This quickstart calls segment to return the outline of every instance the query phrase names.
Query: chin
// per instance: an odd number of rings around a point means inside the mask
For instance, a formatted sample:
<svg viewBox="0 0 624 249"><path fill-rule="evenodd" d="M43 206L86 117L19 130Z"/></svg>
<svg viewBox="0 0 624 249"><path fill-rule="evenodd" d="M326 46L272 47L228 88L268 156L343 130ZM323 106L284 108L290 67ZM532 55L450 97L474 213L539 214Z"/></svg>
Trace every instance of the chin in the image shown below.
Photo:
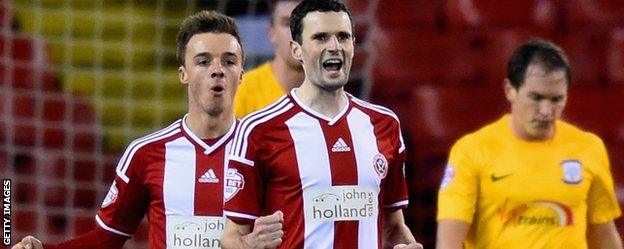
<svg viewBox="0 0 624 249"><path fill-rule="evenodd" d="M221 115L224 111L225 109L223 107L219 106L220 107L214 107L206 108L205 111L208 115L213 116L217 116Z"/></svg>
<svg viewBox="0 0 624 249"><path fill-rule="evenodd" d="M551 134L550 129L546 130L538 129L540 130L535 130L535 131L531 133L531 137L535 140L547 140L551 138L550 135Z"/></svg>

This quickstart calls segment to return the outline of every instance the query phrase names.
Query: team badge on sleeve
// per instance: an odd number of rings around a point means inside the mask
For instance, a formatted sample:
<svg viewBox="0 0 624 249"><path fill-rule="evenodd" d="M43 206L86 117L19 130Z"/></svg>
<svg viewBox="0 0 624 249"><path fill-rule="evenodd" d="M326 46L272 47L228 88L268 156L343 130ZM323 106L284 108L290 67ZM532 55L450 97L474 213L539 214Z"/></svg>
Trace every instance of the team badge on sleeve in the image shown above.
<svg viewBox="0 0 624 249"><path fill-rule="evenodd" d="M569 184L576 184L581 183L583 179L581 170L582 166L582 165L579 161L575 160L566 160L561 162L562 170L563 168L563 173L564 175L562 180L566 183Z"/></svg>
<svg viewBox="0 0 624 249"><path fill-rule="evenodd" d="M383 179L386 177L388 169L388 164L387 160L384 155L380 154L378 154L374 156L373 161L373 165L376 172L382 180Z"/></svg>
<svg viewBox="0 0 624 249"><path fill-rule="evenodd" d="M452 165L447 163L444 173L440 186L441 189L446 187L451 181L454 177L455 175L455 171Z"/></svg>
<svg viewBox="0 0 624 249"><path fill-rule="evenodd" d="M113 183L108 192L101 206L102 208L106 208L107 207L111 204L115 202L118 196L118 192L119 192L116 186L116 182L113 182Z"/></svg>
<svg viewBox="0 0 624 249"><path fill-rule="evenodd" d="M239 190L244 188L245 181L243 175L238 172L237 169L229 168L228 168L225 176L225 180L224 193L225 201L229 200L236 195Z"/></svg>

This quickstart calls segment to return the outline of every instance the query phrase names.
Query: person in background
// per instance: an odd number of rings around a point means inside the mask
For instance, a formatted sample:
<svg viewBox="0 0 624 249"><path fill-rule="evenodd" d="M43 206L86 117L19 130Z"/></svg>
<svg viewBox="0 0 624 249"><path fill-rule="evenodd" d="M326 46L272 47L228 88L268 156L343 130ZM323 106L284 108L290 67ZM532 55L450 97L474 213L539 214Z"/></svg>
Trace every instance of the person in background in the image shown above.
<svg viewBox="0 0 624 249"><path fill-rule="evenodd" d="M622 241L613 222L621 213L615 194L606 148L599 137L560 120L565 107L571 82L571 70L567 57L559 47L549 41L535 40L519 46L509 60L504 90L512 111L498 120L458 140L452 148L439 192L437 244L438 249L484 248L622 248Z"/></svg>

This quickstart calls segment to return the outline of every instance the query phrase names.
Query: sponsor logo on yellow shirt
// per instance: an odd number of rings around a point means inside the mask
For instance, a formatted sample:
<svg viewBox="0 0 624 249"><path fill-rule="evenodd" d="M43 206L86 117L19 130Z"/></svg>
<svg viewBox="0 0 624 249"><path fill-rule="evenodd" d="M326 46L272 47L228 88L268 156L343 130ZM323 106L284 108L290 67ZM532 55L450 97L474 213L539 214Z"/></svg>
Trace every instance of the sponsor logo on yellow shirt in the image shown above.
<svg viewBox="0 0 624 249"><path fill-rule="evenodd" d="M497 210L497 214L506 225L525 225L556 226L562 227L565 226L570 226L574 225L573 215L570 207L560 203L552 201L545 201L536 201L526 204L522 204L513 206L507 201Z"/></svg>

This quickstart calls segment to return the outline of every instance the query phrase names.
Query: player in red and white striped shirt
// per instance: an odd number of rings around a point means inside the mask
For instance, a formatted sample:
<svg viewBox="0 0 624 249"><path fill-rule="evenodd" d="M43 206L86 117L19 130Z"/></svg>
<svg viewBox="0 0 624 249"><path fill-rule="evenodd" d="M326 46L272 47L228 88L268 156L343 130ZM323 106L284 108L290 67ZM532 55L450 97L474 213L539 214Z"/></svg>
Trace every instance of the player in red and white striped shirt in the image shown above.
<svg viewBox="0 0 624 249"><path fill-rule="evenodd" d="M403 169L405 154L398 117L391 111L355 98L342 90L348 78L354 51L353 27L350 14L344 5L334 0L306 0L299 4L291 13L292 56L302 62L305 73L304 83L270 106L244 118L238 128L228 157L229 163L226 174L224 211L228 220L222 241L225 248L269 247L288 248L421 248L404 223L401 209L408 204ZM273 214L278 218L270 220L257 217Z"/></svg>
<svg viewBox="0 0 624 249"><path fill-rule="evenodd" d="M203 11L186 19L182 25L178 37L178 48L179 74L181 82L188 87L188 114L164 129L133 141L127 148L116 169L117 174L109 192L95 218L98 226L93 230L74 239L57 244L45 244L44 248L121 248L137 227L146 213L149 220L149 246L156 249L173 248L218 248L225 223L222 212L225 153L229 149L236 124L232 109L232 102L243 71L243 52L235 21L231 18L216 12ZM32 248L41 248L40 242L32 237L28 237L13 248L23 248L29 244Z"/></svg>

